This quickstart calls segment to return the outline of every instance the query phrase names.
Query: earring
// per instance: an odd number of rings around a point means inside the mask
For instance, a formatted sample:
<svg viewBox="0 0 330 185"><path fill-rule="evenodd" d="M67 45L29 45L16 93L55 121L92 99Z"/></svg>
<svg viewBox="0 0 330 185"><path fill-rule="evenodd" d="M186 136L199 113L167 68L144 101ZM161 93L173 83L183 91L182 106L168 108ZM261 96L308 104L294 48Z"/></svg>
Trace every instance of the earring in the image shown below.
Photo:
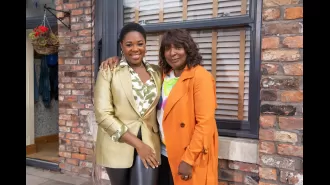
<svg viewBox="0 0 330 185"><path fill-rule="evenodd" d="M123 53L123 51L121 51L121 56L122 54L121 59L121 61L126 61L126 59Z"/></svg>
<svg viewBox="0 0 330 185"><path fill-rule="evenodd" d="M143 63L146 63L146 57L144 55L142 62L143 60Z"/></svg>

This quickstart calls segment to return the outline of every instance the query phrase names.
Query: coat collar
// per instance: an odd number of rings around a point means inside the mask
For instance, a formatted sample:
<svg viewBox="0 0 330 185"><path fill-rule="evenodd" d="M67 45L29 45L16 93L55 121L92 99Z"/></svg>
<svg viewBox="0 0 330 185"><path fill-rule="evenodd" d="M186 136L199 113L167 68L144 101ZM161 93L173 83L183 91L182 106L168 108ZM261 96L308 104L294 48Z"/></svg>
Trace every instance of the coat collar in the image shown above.
<svg viewBox="0 0 330 185"><path fill-rule="evenodd" d="M175 104L188 92L189 88L189 80L186 80L192 78L193 78L195 73L196 67L191 67L193 68L188 69L187 65L184 69L184 70L179 78L178 82L175 84L171 91L166 104L164 112L163 120L165 120L168 115L172 109ZM163 79L165 78L166 74L163 74Z"/></svg>
<svg viewBox="0 0 330 185"><path fill-rule="evenodd" d="M183 80L185 80L189 78L192 78L194 75L195 71L195 67L191 67L189 70L188 66L186 66L183 71L180 77L179 78ZM174 70L172 68L167 74L163 73L163 79L172 71Z"/></svg>

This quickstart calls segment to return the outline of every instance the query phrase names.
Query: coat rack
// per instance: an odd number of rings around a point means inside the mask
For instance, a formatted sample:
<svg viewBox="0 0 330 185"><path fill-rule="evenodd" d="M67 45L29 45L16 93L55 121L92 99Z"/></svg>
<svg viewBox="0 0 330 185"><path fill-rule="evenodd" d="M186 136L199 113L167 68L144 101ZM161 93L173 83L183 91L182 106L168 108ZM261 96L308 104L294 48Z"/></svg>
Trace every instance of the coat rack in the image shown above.
<svg viewBox="0 0 330 185"><path fill-rule="evenodd" d="M65 24L62 20L66 17L70 17L70 12L58 10L51 8L46 6L46 3L44 6L44 10L46 10L52 14L52 15L56 17L57 21L58 20L66 27L71 31L71 21L69 18L69 25ZM52 10L58 12L63 12L64 14L64 16L59 18L51 11L49 10Z"/></svg>

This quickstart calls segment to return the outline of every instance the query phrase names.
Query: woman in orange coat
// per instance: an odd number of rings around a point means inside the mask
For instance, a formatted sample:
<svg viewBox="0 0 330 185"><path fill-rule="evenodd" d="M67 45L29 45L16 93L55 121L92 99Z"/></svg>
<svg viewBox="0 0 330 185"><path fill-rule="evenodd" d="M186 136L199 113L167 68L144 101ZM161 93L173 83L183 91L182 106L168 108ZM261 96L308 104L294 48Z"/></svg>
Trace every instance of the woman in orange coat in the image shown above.
<svg viewBox="0 0 330 185"><path fill-rule="evenodd" d="M161 165L159 167L159 185L214 185L218 184L218 134L215 120L216 96L215 82L211 74L201 66L202 58L197 46L193 39L187 31L179 29L173 29L164 33L159 51L160 63L163 73L162 95L157 109L157 117L161 133L162 149Z"/></svg>

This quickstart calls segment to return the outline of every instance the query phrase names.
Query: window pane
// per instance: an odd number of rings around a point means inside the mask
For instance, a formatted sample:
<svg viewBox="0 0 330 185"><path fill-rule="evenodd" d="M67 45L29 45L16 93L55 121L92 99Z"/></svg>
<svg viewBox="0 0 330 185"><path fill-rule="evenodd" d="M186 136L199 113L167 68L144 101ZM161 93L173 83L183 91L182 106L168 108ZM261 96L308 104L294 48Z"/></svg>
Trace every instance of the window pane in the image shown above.
<svg viewBox="0 0 330 185"><path fill-rule="evenodd" d="M218 17L235 16L249 14L249 1L251 0L218 0Z"/></svg>
<svg viewBox="0 0 330 185"><path fill-rule="evenodd" d="M203 67L215 75L217 99L218 107L216 111L216 119L248 120L248 102L249 94L250 44L250 30L240 28L235 29L203 30L190 32L196 43L197 43L203 58ZM160 41L160 34L147 34L147 54L146 58L150 63L158 64L158 53Z"/></svg>
<svg viewBox="0 0 330 185"><path fill-rule="evenodd" d="M147 34L147 43L146 41L147 48L146 59L149 63L158 65L159 59L159 51L161 35L159 34Z"/></svg>
<svg viewBox="0 0 330 185"><path fill-rule="evenodd" d="M163 0L163 11L164 21L162 22L175 22L182 21L183 19L183 5L182 0Z"/></svg>
<svg viewBox="0 0 330 185"><path fill-rule="evenodd" d="M229 30L217 30L216 62L216 76L217 96L218 108L216 112L216 119L231 119L248 120L248 108L249 86L250 41L250 30L227 29Z"/></svg>
<svg viewBox="0 0 330 185"><path fill-rule="evenodd" d="M161 22L178 22L186 20L209 19L217 17L223 18L248 14L249 12L249 0L183 0L123 0L124 12L124 24L130 22L138 22L147 24L151 24Z"/></svg>

